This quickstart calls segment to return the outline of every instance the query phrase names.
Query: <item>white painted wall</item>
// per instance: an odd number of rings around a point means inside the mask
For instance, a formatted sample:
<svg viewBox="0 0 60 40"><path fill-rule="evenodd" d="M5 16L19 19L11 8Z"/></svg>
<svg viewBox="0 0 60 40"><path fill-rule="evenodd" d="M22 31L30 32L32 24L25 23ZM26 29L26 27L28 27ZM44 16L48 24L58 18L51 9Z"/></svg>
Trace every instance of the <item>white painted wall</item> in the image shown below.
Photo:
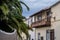
<svg viewBox="0 0 60 40"><path fill-rule="evenodd" d="M36 28L36 40L38 40L38 33L40 33L40 37L43 36L43 39L46 40L46 30L51 28L49 27L46 27L42 28Z"/></svg>
<svg viewBox="0 0 60 40"><path fill-rule="evenodd" d="M35 28L33 28L33 31L29 30L29 34L31 35L31 39L30 40L34 39L35 40Z"/></svg>
<svg viewBox="0 0 60 40"><path fill-rule="evenodd" d="M51 10L53 14L51 15L56 17L56 21L52 22L52 24L51 29L55 29L55 40L60 40L60 2L59 4L53 7L52 8Z"/></svg>

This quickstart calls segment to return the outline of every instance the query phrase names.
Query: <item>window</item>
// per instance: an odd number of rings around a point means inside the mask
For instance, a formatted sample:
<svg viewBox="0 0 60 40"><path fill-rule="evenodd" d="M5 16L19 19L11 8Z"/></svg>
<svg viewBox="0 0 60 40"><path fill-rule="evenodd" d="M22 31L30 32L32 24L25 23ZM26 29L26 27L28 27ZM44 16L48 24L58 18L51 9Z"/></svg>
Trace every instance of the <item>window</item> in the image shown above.
<svg viewBox="0 0 60 40"><path fill-rule="evenodd" d="M46 33L46 40L54 40L54 29L50 29L52 30L47 30Z"/></svg>
<svg viewBox="0 0 60 40"><path fill-rule="evenodd" d="M52 15L51 16L52 13L50 9L48 12L47 10L47 17L51 17Z"/></svg>
<svg viewBox="0 0 60 40"><path fill-rule="evenodd" d="M40 33L38 33L38 40L40 40Z"/></svg>
<svg viewBox="0 0 60 40"><path fill-rule="evenodd" d="M50 30L47 30L46 33L46 40L50 40Z"/></svg>
<svg viewBox="0 0 60 40"><path fill-rule="evenodd" d="M42 16L40 15L38 15L37 18L38 22L40 20L42 20Z"/></svg>
<svg viewBox="0 0 60 40"><path fill-rule="evenodd" d="M51 18L52 14L51 10L48 10L47 13L47 21L51 21Z"/></svg>

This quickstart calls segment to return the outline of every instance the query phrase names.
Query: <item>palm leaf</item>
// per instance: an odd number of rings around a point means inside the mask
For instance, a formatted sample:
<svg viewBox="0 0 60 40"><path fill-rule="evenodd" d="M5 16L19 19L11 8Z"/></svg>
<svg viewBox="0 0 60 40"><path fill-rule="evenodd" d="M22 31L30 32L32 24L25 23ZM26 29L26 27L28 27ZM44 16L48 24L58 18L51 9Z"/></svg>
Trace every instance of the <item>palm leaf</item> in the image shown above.
<svg viewBox="0 0 60 40"><path fill-rule="evenodd" d="M6 4L2 4L4 5L0 6L0 9L3 11L4 15L7 15L9 11L8 6Z"/></svg>
<svg viewBox="0 0 60 40"><path fill-rule="evenodd" d="M3 20L5 20L6 24L7 25L12 29L16 29L17 31L17 33L22 40L21 34L22 32L26 34L26 36L29 36L28 31L28 26L23 22L23 18L25 17L22 16L23 8L22 10L22 5L21 4L25 5L28 11L29 11L29 8L24 2L16 0L0 0L1 4L0 2L1 6L0 4L0 12L1 10L0 15L1 13L0 18L1 22ZM4 27L3 26L3 28L4 28Z"/></svg>
<svg viewBox="0 0 60 40"><path fill-rule="evenodd" d="M21 4L25 5L28 11L29 11L29 8L24 2L20 1Z"/></svg>

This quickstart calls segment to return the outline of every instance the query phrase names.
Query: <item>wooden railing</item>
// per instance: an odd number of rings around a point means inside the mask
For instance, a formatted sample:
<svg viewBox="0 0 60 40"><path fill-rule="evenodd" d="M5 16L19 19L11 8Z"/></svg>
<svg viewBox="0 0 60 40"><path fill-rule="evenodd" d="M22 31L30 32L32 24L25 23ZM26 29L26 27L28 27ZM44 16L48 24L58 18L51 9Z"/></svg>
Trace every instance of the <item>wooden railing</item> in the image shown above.
<svg viewBox="0 0 60 40"><path fill-rule="evenodd" d="M50 18L44 18L44 19L34 22L30 25L34 28L35 28L47 26L50 26L51 25L51 21Z"/></svg>

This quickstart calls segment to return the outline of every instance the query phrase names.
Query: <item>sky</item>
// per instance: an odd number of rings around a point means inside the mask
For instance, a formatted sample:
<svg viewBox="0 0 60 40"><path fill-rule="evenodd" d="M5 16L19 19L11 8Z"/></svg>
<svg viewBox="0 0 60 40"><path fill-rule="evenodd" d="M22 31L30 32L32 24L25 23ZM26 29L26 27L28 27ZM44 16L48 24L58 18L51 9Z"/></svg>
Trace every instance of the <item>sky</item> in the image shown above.
<svg viewBox="0 0 60 40"><path fill-rule="evenodd" d="M39 11L52 5L58 1L60 0L21 0L26 4L27 4L30 9L30 11L27 11L26 7L23 5L22 4L23 10L23 11L22 15L26 17L27 18L31 15Z"/></svg>

